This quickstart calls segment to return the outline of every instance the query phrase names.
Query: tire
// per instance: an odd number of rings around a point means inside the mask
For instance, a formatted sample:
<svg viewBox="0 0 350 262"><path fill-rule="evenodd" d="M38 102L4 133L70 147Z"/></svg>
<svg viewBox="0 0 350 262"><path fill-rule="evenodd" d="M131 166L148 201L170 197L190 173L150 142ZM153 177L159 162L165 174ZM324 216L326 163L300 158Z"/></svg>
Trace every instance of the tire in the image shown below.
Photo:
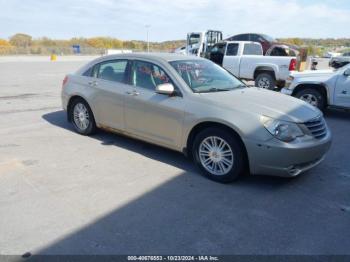
<svg viewBox="0 0 350 262"><path fill-rule="evenodd" d="M97 129L94 117L90 107L86 101L84 99L80 98L76 98L72 103L69 110L70 118L76 132L82 135L90 135L94 134L97 130Z"/></svg>
<svg viewBox="0 0 350 262"><path fill-rule="evenodd" d="M276 81L272 74L268 73L259 73L255 79L255 86L261 88L267 89L270 90L274 90L276 85Z"/></svg>
<svg viewBox="0 0 350 262"><path fill-rule="evenodd" d="M202 131L195 137L192 150L192 153L195 163L206 177L217 182L224 183L228 183L233 181L243 174L245 165L245 156L243 147L238 139L228 131L217 128L207 128ZM222 145L222 150L217 149L213 151L209 149L208 145L213 145L213 138L217 145ZM221 156L223 152L227 155L225 157ZM206 161L208 165L204 165ZM223 140L224 144L221 143ZM225 160L221 159L225 158Z"/></svg>
<svg viewBox="0 0 350 262"><path fill-rule="evenodd" d="M320 109L320 110L324 110L326 106L326 99L324 95L319 91L315 89L308 88L300 90L296 93L295 97L300 99Z"/></svg>

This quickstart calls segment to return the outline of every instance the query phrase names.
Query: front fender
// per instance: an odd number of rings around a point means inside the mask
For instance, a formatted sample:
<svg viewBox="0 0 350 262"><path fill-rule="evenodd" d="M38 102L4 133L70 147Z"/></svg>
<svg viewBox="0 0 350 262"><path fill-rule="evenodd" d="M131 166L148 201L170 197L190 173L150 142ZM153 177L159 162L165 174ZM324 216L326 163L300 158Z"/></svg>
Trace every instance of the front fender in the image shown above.
<svg viewBox="0 0 350 262"><path fill-rule="evenodd" d="M201 117L197 115L189 114L185 116L182 140L182 148L186 148L190 133L196 127L200 124L208 124L212 123L219 124L223 125L229 128L238 134L243 142L247 139L259 141L266 141L271 139L271 135L267 132L260 122L260 117L256 114L238 111L228 111L222 110L222 112L217 112L217 114L212 114L212 116L206 117L205 116ZM246 120L249 119L249 121Z"/></svg>
<svg viewBox="0 0 350 262"><path fill-rule="evenodd" d="M325 89L327 97L326 96L327 103L328 105L332 104L332 102L333 92L331 88L327 83L318 81L297 81L291 85L289 89L293 91L291 96L295 96L297 91L298 91L302 88L299 86L305 86L305 89L307 86L311 86L314 88L316 87L323 88Z"/></svg>

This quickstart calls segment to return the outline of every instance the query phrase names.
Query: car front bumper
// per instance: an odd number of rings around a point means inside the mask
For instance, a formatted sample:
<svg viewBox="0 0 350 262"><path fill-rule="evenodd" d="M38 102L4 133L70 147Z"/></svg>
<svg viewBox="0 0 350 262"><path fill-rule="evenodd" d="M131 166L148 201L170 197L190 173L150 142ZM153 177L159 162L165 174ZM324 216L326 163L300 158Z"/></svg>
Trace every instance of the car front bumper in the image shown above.
<svg viewBox="0 0 350 262"><path fill-rule="evenodd" d="M282 88L281 91L281 93L288 95L292 95L293 92L294 91L287 88Z"/></svg>
<svg viewBox="0 0 350 262"><path fill-rule="evenodd" d="M285 143L274 138L274 139L264 143L259 143L251 141L244 141L247 149L251 174L258 175L268 175L286 177L294 177L316 166L322 162L331 145L331 134L329 130L327 136L320 140L313 139L307 142L302 142L294 144Z"/></svg>
<svg viewBox="0 0 350 262"><path fill-rule="evenodd" d="M66 95L63 91L61 94L61 101L62 109L66 111L67 111L68 102L69 98L68 95Z"/></svg>

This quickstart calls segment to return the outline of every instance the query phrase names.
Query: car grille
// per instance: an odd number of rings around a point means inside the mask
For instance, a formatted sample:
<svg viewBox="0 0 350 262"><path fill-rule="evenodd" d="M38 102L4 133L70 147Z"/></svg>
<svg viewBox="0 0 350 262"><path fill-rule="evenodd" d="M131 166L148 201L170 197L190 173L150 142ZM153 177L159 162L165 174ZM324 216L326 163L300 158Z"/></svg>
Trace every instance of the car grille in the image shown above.
<svg viewBox="0 0 350 262"><path fill-rule="evenodd" d="M304 123L307 128L310 132L316 139L320 139L324 138L327 134L327 127L323 117L319 117L315 119L308 122Z"/></svg>

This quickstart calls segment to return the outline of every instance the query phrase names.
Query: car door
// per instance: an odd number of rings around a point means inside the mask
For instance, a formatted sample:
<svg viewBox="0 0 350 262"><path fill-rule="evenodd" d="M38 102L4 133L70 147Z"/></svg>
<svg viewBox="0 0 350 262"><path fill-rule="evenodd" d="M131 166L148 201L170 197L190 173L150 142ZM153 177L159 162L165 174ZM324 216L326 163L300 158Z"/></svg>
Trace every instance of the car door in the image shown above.
<svg viewBox="0 0 350 262"><path fill-rule="evenodd" d="M179 89L177 89L177 95L171 96L156 93L155 89L157 85L165 83L174 83L166 72L158 65L143 61L135 60L132 65L130 75L130 79L132 86L128 92L125 102L125 115L126 131L145 140L173 148L178 148L181 142L182 127L184 116L184 102Z"/></svg>
<svg viewBox="0 0 350 262"><path fill-rule="evenodd" d="M245 43L243 49L243 55L241 56L240 63L239 68L240 66L240 78L245 79L253 79L254 77L254 72L259 59L260 58L262 58L263 51L260 43L254 43L256 42L252 43Z"/></svg>
<svg viewBox="0 0 350 262"><path fill-rule="evenodd" d="M229 71L234 75L237 77L240 77L240 56L238 56L239 43L228 43L226 48L226 52L223 61L223 67Z"/></svg>
<svg viewBox="0 0 350 262"><path fill-rule="evenodd" d="M334 100L336 106L350 107L350 67L348 67L344 70L342 70L338 76L336 83L335 94Z"/></svg>
<svg viewBox="0 0 350 262"><path fill-rule="evenodd" d="M127 75L129 63L128 60L122 59L124 60L111 60L100 63L95 66L92 73L95 78L88 83L96 90L93 102L95 108L98 124L108 127L120 130L124 130L124 105L125 93L128 89L127 82Z"/></svg>
<svg viewBox="0 0 350 262"><path fill-rule="evenodd" d="M210 60L219 65L222 66L226 48L226 43L218 43L214 45L214 46L210 52Z"/></svg>

